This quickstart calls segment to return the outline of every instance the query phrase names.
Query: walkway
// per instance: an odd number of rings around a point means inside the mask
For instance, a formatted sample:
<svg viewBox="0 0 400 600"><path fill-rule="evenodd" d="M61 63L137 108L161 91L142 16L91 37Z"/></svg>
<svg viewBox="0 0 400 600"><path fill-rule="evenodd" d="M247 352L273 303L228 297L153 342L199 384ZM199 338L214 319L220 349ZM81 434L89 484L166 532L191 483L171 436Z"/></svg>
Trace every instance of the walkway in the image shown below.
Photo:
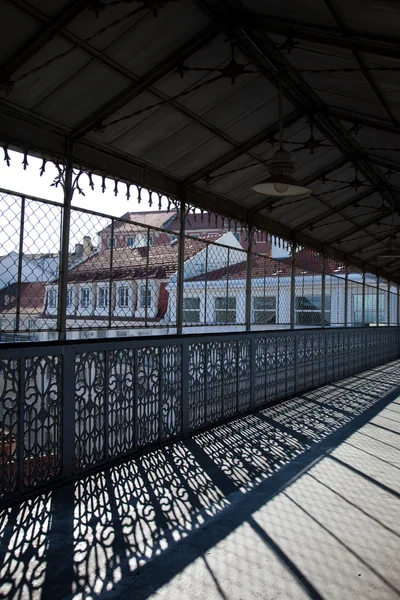
<svg viewBox="0 0 400 600"><path fill-rule="evenodd" d="M0 599L57 600L67 598L137 600L152 598L159 600L245 600L360 599L386 600L400 597L400 360L317 390L154 453L13 508L0 515Z"/></svg>

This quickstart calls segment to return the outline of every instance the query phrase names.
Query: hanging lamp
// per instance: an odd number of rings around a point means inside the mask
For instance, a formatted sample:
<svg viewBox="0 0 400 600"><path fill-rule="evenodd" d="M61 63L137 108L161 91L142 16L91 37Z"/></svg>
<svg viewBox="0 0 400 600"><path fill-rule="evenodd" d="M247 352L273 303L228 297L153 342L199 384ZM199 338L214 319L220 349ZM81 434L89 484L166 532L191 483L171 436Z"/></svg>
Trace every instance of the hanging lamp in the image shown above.
<svg viewBox="0 0 400 600"><path fill-rule="evenodd" d="M300 196L311 192L311 190L298 182L292 175L294 171L294 165L289 153L284 150L283 135L283 104L281 86L281 82L279 82L279 149L268 163L268 168L271 174L268 178L251 187L254 191L264 195L277 197Z"/></svg>
<svg viewBox="0 0 400 600"><path fill-rule="evenodd" d="M392 202L392 233L389 239L386 247L383 251L380 256L383 258L400 258L400 248L398 244L398 241L395 235L394 212L395 214L394 207L394 199Z"/></svg>

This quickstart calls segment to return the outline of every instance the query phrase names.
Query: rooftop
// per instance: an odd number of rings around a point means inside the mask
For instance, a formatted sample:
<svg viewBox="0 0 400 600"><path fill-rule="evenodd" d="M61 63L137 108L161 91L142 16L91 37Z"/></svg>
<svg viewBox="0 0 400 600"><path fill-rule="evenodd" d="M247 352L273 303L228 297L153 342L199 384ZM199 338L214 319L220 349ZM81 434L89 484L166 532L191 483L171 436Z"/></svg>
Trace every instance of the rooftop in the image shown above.
<svg viewBox="0 0 400 600"><path fill-rule="evenodd" d="M178 269L179 243L165 245L137 248L116 248L99 251L69 271L68 280L71 283L108 280L112 274L112 280L140 279L148 277L152 279L169 279ZM185 261L204 249L204 243L188 237L185 243Z"/></svg>
<svg viewBox="0 0 400 600"><path fill-rule="evenodd" d="M21 283L20 288L20 312L28 314L39 313L43 312L43 307L45 292L45 282L36 282L34 283ZM4 305L5 296L9 296L10 294L9 288L3 288L0 292L0 314L11 313L15 313L17 306L17 300L15 295L11 296L11 301Z"/></svg>

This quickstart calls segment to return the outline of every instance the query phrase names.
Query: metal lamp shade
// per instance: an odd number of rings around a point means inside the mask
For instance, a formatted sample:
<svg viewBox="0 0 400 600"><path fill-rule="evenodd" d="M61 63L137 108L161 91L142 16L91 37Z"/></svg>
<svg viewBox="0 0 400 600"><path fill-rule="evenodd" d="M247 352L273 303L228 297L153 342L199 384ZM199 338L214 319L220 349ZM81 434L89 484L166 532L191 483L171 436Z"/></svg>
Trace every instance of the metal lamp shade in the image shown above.
<svg viewBox="0 0 400 600"><path fill-rule="evenodd" d="M270 161L268 167L271 174L268 178L252 186L253 190L261 194L269 196L279 197L296 196L303 195L310 193L310 189L300 184L291 176L294 170L294 166L289 153L280 148L274 155Z"/></svg>
<svg viewBox="0 0 400 600"><path fill-rule="evenodd" d="M387 257L388 258L396 258L396 257L400 258L400 246L398 245L397 238L393 236L389 240L387 247L385 248L381 254L382 259L383 258Z"/></svg>

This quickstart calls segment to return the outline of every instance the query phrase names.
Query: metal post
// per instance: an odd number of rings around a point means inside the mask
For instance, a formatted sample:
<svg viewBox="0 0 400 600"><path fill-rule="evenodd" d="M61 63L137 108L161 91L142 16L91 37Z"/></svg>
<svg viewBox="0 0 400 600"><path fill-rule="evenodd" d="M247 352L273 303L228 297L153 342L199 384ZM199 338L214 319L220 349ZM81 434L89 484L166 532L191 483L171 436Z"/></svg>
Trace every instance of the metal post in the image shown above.
<svg viewBox="0 0 400 600"><path fill-rule="evenodd" d="M114 236L114 229L115 223L114 218L112 218L111 225L111 236L110 261L110 272L109 276L108 297L108 321L109 329L113 328L112 327L112 322L113 300L112 296L113 274L113 256L114 246L113 242Z"/></svg>
<svg viewBox="0 0 400 600"><path fill-rule="evenodd" d="M323 253L322 264L322 272L321 277L322 275L321 288L321 327L324 328L325 326L325 314L326 292L326 257Z"/></svg>
<svg viewBox="0 0 400 600"><path fill-rule="evenodd" d="M230 253L230 248L228 248L227 253L227 260L226 281L226 288L225 309L225 324L227 324L228 305L229 289L229 273ZM236 321L237 323L237 319L236 317ZM236 309L237 311L237 306ZM237 317L237 312L236 315Z"/></svg>
<svg viewBox="0 0 400 600"><path fill-rule="evenodd" d="M204 325L208 324L207 323L207 283L208 263L208 251L209 247L207 243L206 245L205 264L205 268L204 293Z"/></svg>
<svg viewBox="0 0 400 600"><path fill-rule="evenodd" d="M15 332L18 333L20 328L20 309L21 295L22 273L23 247L24 231L25 209L25 198L23 195L21 198L21 214L20 223L19 244L18 267L17 283L16 296L16 311L15 328Z"/></svg>
<svg viewBox="0 0 400 600"><path fill-rule="evenodd" d="M187 436L189 432L189 346L186 340L182 345L182 432L184 436Z"/></svg>
<svg viewBox="0 0 400 600"><path fill-rule="evenodd" d="M379 284L380 280L379 276L377 276L377 280L376 297L376 326L379 326Z"/></svg>
<svg viewBox="0 0 400 600"><path fill-rule="evenodd" d="M365 271L363 271L362 284L362 327L366 326L365 325L365 293L366 289L365 278Z"/></svg>
<svg viewBox="0 0 400 600"><path fill-rule="evenodd" d="M185 191L182 187L180 205L180 233L178 255L178 270L177 277L178 275L177 286L177 316L176 320L177 326L177 333L182 334L183 314L183 304L184 282L184 273L185 251L185 230L186 214Z"/></svg>
<svg viewBox="0 0 400 600"><path fill-rule="evenodd" d="M68 478L72 476L74 468L75 446L75 387L76 355L74 346L69 346L64 349L63 358L63 393L59 396L62 403L62 474L64 478Z"/></svg>
<svg viewBox="0 0 400 600"><path fill-rule="evenodd" d="M252 271L253 255L252 257L253 249L253 237L254 233L251 225L249 222L248 227L248 247L247 252L246 275L246 298L245 315L245 319L246 331L251 331L251 312L252 290Z"/></svg>
<svg viewBox="0 0 400 600"><path fill-rule="evenodd" d="M18 435L17 444L18 478L18 483L19 491L22 492L24 484L25 447L24 443L25 435L25 394L26 384L25 380L26 372L26 360L22 355L17 362L19 371L18 380L18 402L17 431Z"/></svg>
<svg viewBox="0 0 400 600"><path fill-rule="evenodd" d="M346 262L345 269L345 287L344 308L344 326L348 328L348 282L349 284L348 276L349 272L348 265Z"/></svg>
<svg viewBox="0 0 400 600"><path fill-rule="evenodd" d="M391 304L390 299L391 292L390 294L390 283L388 280L387 285L387 326L390 326L391 319L390 308Z"/></svg>
<svg viewBox="0 0 400 600"><path fill-rule="evenodd" d="M291 279L291 283L290 318L290 328L293 329L295 328L295 309L296 291L295 287L296 277L296 244L297 243L293 242L292 249L292 260Z"/></svg>
<svg viewBox="0 0 400 600"><path fill-rule="evenodd" d="M60 340L66 339L66 308L68 280L69 256L69 242L71 214L71 205L73 194L73 146L72 142L68 141L66 151L67 163L66 161L65 175L63 187L64 191L64 198L62 228L61 253L60 262L60 271L58 291L58 311L57 328Z"/></svg>
<svg viewBox="0 0 400 600"><path fill-rule="evenodd" d="M145 294L145 327L147 327L148 323L148 295L149 283L148 279L149 267L149 262L150 240L150 228L148 228L147 233L147 243L146 264L146 273Z"/></svg>
<svg viewBox="0 0 400 600"><path fill-rule="evenodd" d="M400 326L400 291L400 287L398 284L397 286L397 326Z"/></svg>

